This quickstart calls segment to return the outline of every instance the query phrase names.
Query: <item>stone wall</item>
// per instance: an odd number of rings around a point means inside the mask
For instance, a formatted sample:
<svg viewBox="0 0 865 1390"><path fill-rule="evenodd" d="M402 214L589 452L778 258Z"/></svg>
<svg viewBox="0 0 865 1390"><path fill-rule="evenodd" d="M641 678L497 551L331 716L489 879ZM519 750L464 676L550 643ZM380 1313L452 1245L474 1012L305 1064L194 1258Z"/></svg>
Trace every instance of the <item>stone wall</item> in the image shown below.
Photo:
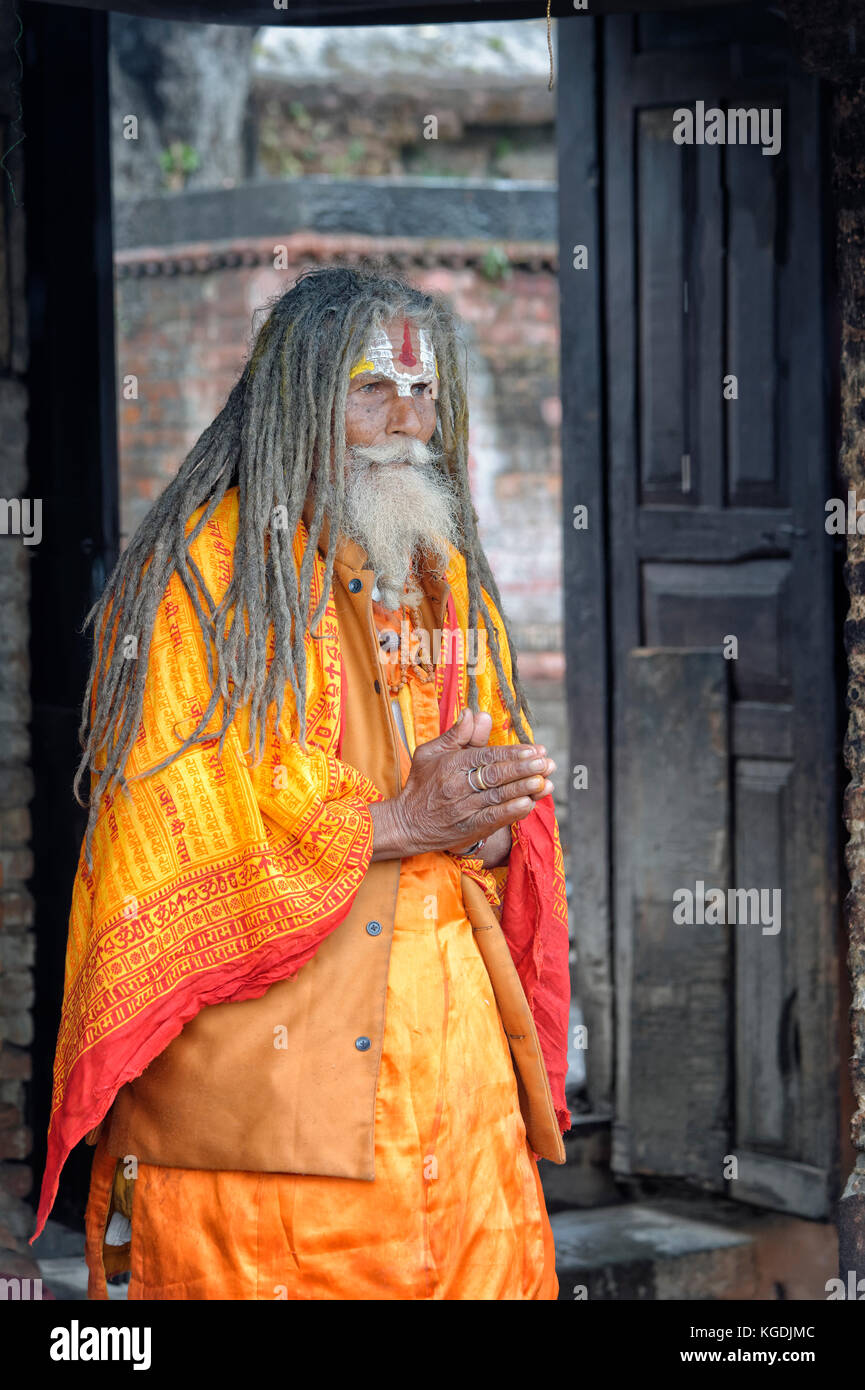
<svg viewBox="0 0 865 1390"><path fill-rule="evenodd" d="M138 398L120 400L121 538L128 539L202 430L221 408L245 361L252 335L274 297L285 291L305 266L355 256L388 256L394 268L425 290L444 295L464 324L470 388L470 473L482 537L520 653L520 668L535 715L534 731L557 761L556 796L564 843L567 839L565 781L568 764L563 677L558 362L559 342L556 255L553 243L497 243L402 237L387 240L350 234L295 233L283 238L252 238L117 252L118 379L136 378ZM281 269L274 269L274 246L283 246Z"/></svg>

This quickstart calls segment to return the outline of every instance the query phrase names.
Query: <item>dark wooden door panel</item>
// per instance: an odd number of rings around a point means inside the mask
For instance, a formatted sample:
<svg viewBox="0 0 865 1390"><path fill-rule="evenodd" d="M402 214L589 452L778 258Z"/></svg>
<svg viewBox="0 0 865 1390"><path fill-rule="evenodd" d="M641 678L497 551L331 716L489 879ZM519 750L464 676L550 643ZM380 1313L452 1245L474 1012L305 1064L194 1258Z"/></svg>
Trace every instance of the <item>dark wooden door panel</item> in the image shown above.
<svg viewBox="0 0 865 1390"><path fill-rule="evenodd" d="M695 330L700 321L719 314L721 287L719 248L723 219L719 147L683 147L673 143L674 106L649 107L636 112L635 266L638 318L639 457L641 502L695 506L716 500L711 490L718 477L723 425L721 396L718 386L722 373L722 342L717 336L702 336Z"/></svg>
<svg viewBox="0 0 865 1390"><path fill-rule="evenodd" d="M737 565L649 564L642 566L643 632L649 646L716 647L721 655L725 639L734 638L736 656L728 655L735 697L747 701L785 701L791 698L790 562L786 560L745 561Z"/></svg>
<svg viewBox="0 0 865 1390"><path fill-rule="evenodd" d="M787 504L786 453L780 449L780 424L789 415L787 356L790 346L779 338L779 300L785 289L784 265L787 213L788 172L777 156L764 156L758 146L737 147L723 163L729 223L726 254L727 324L725 347L725 373L735 374L738 397L733 408L724 410L727 424L727 498L732 505L782 506Z"/></svg>
<svg viewBox="0 0 865 1390"><path fill-rule="evenodd" d="M795 907L781 888L771 924L741 923L732 927L735 959L736 1001L736 1058L735 1131L739 1145L781 1154L798 1145L795 1130L799 1107L788 1103L797 1086L796 992L795 967L791 955L791 933L805 924L796 921ZM787 879L786 853L795 840L789 795L791 764L783 761L740 758L735 763L735 861L738 881L743 885L783 885Z"/></svg>
<svg viewBox="0 0 865 1390"><path fill-rule="evenodd" d="M730 1079L728 1039L732 1022L730 990L731 957L729 934L725 929L682 925L674 919L675 894L700 880L726 888L730 875L727 748L729 707L727 673L714 652L639 649L629 654L623 674L626 681L625 752L630 770L627 841L620 842L616 881L627 893L627 919L631 930L615 932L618 1036L616 1120L613 1135L613 1166L630 1172L671 1174L699 1179L702 1185L722 1192L729 1131Z"/></svg>

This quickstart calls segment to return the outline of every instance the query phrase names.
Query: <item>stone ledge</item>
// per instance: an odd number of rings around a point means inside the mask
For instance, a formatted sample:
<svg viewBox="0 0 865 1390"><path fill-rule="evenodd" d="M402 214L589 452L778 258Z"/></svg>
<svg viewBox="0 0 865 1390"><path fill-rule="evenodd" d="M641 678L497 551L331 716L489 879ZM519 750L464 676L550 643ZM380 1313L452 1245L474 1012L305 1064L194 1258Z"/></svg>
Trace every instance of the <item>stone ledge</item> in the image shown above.
<svg viewBox="0 0 865 1390"><path fill-rule="evenodd" d="M837 1275L837 1233L832 1225L741 1206L721 1198L699 1197L629 1203L581 1211L565 1210L551 1215L560 1285L560 1301L574 1301L574 1288L585 1289L589 1300L688 1301L757 1301L826 1299L825 1282Z"/></svg>
<svg viewBox="0 0 865 1390"><path fill-rule="evenodd" d="M215 255L214 226L232 240L276 239L287 241L292 234L352 233L376 239L412 238L423 228L423 238L454 239L456 255L467 242L541 242L535 254L546 257L551 269L557 259L557 188L544 181L430 178L379 178L337 179L324 174L305 177L251 180L231 189L199 189L132 200L119 199L115 206L114 244L116 264L124 265L132 248L151 248L202 242L201 256Z"/></svg>

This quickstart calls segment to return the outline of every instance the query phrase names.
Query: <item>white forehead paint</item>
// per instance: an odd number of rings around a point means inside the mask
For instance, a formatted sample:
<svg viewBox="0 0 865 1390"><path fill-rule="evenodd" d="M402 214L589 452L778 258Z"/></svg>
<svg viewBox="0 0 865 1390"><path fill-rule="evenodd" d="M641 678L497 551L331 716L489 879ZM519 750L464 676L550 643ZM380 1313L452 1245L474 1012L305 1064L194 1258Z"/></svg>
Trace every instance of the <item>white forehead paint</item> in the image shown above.
<svg viewBox="0 0 865 1390"><path fill-rule="evenodd" d="M396 383L398 396L411 396L413 385L426 381L430 398L438 399L438 374L435 356L428 333L422 327L418 331L418 348L421 360L417 364L407 330L402 350L397 357L394 347L386 333L382 330L371 339L365 347L363 357L350 371L350 378L365 372L380 373ZM405 359L415 358L415 365Z"/></svg>

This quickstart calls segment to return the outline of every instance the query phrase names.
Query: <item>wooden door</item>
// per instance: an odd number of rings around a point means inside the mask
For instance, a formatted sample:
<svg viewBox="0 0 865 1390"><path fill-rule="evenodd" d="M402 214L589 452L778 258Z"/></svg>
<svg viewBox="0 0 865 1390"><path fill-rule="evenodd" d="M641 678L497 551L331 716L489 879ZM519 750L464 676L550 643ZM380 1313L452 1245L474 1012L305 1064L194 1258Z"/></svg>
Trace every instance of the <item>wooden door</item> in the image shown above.
<svg viewBox="0 0 865 1390"><path fill-rule="evenodd" d="M765 13L719 12L615 16L597 22L598 327L603 365L597 501L603 512L605 652L595 655L608 695L612 972L615 1055L613 1167L620 1172L679 1176L735 1198L817 1217L828 1215L835 1192L838 1124L837 969L837 757L832 543L824 528L826 499L833 495L824 341L821 93L786 53L781 22ZM781 149L770 155L753 143L675 143L677 110L778 109ZM712 888L724 897L724 921L701 923L699 902ZM562 218L562 276L569 275L574 243L589 240ZM574 762L592 764L574 709ZM596 952L597 930L581 924L577 882L574 929ZM674 906L684 915L689 891L698 921L677 924ZM569 394L567 350L563 349L563 398ZM579 220L580 204L568 193L569 217ZM565 179L568 131L561 128ZM572 824L581 825L577 792Z"/></svg>

